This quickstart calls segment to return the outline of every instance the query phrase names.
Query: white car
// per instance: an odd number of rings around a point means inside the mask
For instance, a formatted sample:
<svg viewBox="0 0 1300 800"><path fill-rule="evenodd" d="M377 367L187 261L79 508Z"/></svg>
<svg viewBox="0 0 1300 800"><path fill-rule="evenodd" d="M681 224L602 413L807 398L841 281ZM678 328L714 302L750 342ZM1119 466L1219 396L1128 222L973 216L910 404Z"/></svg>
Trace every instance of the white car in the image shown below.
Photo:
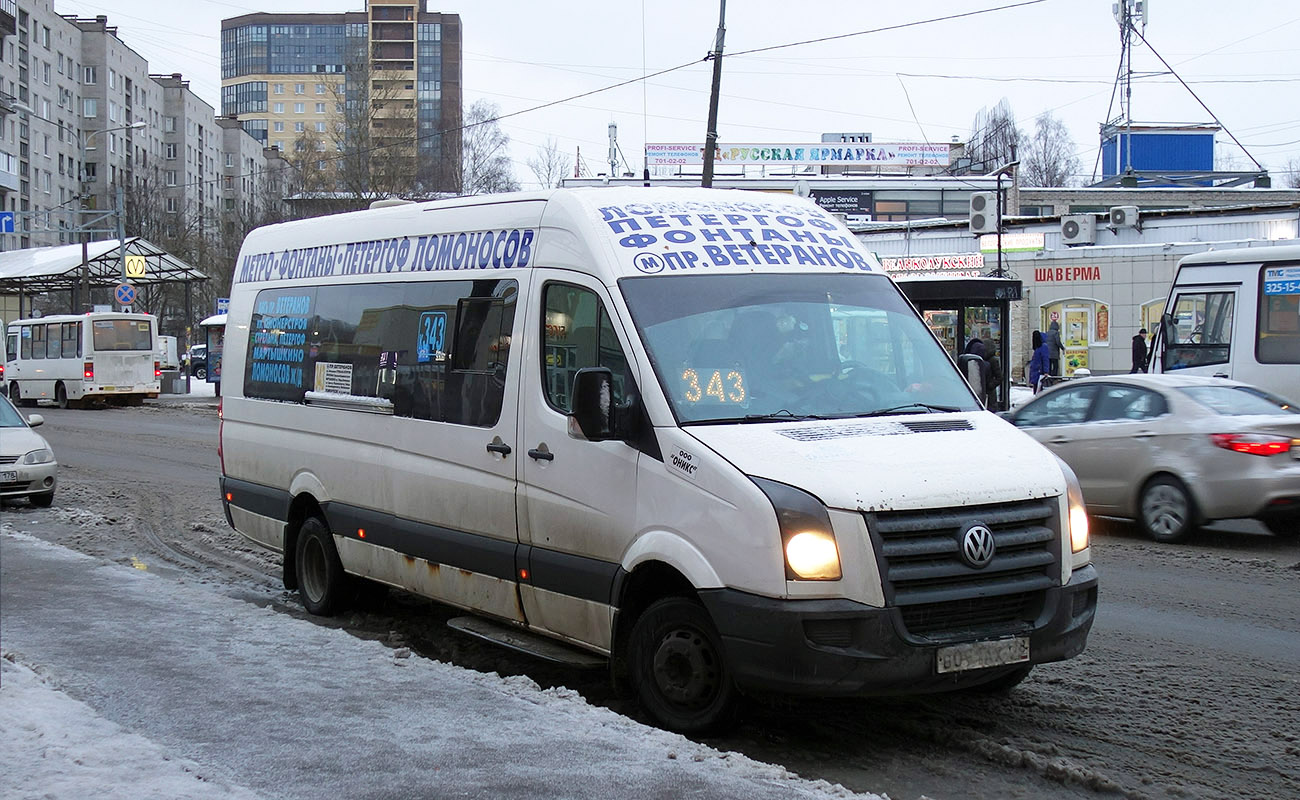
<svg viewBox="0 0 1300 800"><path fill-rule="evenodd" d="M0 395L0 498L5 499L26 497L34 506L47 507L52 504L56 488L58 466L48 442L32 429L44 423L43 417L35 413L25 419L5 396Z"/></svg>
<svg viewBox="0 0 1300 800"><path fill-rule="evenodd" d="M1165 542L1179 541L1202 523L1219 519L1256 518L1276 534L1300 534L1300 407L1259 388L1231 380L1169 373L1153 375L1118 375L1071 380L1049 389L1004 417L1056 453L1076 472L1089 514L1135 519L1151 538Z"/></svg>

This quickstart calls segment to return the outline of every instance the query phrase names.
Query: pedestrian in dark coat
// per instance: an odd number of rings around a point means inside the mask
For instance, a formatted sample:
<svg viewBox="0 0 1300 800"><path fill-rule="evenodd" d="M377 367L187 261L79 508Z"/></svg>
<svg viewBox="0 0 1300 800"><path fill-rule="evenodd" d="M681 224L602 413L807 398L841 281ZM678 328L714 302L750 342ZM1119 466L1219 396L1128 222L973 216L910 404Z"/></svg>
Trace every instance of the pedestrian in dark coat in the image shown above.
<svg viewBox="0 0 1300 800"><path fill-rule="evenodd" d="M1147 371L1148 359L1148 350L1146 340L1147 330L1143 328L1133 337L1132 344L1132 364L1130 373L1141 373Z"/></svg>
<svg viewBox="0 0 1300 800"><path fill-rule="evenodd" d="M1050 364L1046 339L1040 331L1034 330L1031 339L1034 350L1029 365L1029 383L1035 394L1039 391L1042 378L1050 374Z"/></svg>
<svg viewBox="0 0 1300 800"><path fill-rule="evenodd" d="M1048 350L1048 356L1050 364L1050 374L1054 376L1060 376L1061 355L1065 350L1060 335L1060 323L1054 319L1050 324L1045 339Z"/></svg>

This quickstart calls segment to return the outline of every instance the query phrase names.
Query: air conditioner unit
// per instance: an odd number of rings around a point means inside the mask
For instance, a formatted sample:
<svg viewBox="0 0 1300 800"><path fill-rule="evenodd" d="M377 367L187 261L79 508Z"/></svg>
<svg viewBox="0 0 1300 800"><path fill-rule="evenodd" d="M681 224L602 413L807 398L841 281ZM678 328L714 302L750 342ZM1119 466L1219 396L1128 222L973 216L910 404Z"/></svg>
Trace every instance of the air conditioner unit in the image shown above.
<svg viewBox="0 0 1300 800"><path fill-rule="evenodd" d="M1063 245L1095 244L1096 239L1096 217L1090 214L1062 216L1060 230Z"/></svg>
<svg viewBox="0 0 1300 800"><path fill-rule="evenodd" d="M1109 208L1109 224L1112 229L1127 228L1141 229L1139 218L1139 211L1137 206L1118 206Z"/></svg>
<svg viewBox="0 0 1300 800"><path fill-rule="evenodd" d="M993 233L997 231L997 196L995 192L973 192L970 196L969 223L970 232L976 234Z"/></svg>

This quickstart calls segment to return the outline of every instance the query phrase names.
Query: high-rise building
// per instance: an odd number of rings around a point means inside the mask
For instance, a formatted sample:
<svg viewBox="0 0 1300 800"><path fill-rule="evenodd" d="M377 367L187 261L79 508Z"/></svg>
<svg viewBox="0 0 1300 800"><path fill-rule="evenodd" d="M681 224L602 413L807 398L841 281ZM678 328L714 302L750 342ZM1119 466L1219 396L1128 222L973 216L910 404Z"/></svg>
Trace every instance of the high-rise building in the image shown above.
<svg viewBox="0 0 1300 800"><path fill-rule="evenodd" d="M252 13L222 21L222 114L238 118L248 132L270 146L279 148L304 171L319 176L318 188L384 192L455 190L459 185L461 105L461 31L459 15L426 11L426 0L367 0L365 11L313 14Z"/></svg>

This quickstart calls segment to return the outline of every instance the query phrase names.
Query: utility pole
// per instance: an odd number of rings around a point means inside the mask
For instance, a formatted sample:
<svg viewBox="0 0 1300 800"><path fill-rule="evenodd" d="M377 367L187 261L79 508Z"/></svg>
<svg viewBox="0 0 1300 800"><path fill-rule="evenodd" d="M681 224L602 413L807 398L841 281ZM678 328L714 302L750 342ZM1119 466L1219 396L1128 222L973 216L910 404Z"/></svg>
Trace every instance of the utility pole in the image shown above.
<svg viewBox="0 0 1300 800"><path fill-rule="evenodd" d="M720 18L716 36L715 47L711 55L713 62L712 84L710 98L703 164L703 170L701 186L707 188L712 186L714 169L714 160L717 143L717 122L723 52L725 33L725 8L726 0L720 0Z"/></svg>

